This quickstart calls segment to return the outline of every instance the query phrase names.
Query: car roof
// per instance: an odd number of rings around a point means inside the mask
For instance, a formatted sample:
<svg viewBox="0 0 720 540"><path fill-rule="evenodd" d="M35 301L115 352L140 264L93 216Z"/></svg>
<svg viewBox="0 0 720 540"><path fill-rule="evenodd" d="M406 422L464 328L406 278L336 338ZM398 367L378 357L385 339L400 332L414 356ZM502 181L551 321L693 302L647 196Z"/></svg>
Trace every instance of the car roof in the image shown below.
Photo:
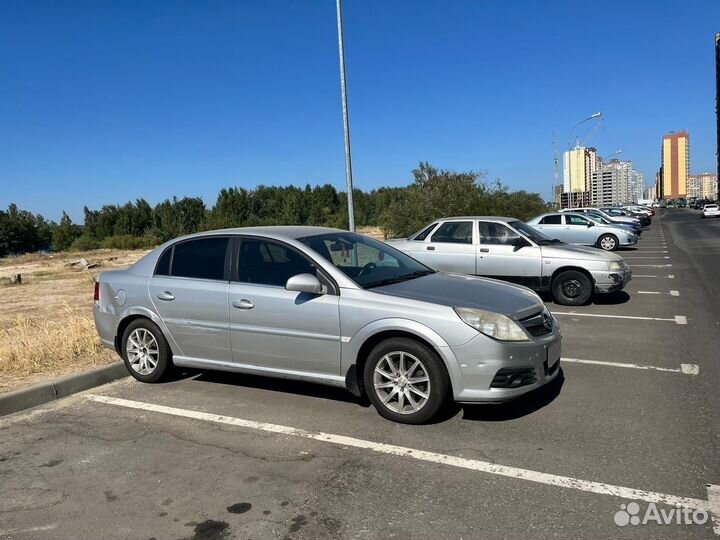
<svg viewBox="0 0 720 540"><path fill-rule="evenodd" d="M245 227L218 229L198 232L173 239L172 242L183 239L213 235L242 234L255 235L259 235L277 238L284 238L295 239L322 234L342 232L349 232L342 229L314 226L258 226L254 227Z"/></svg>
<svg viewBox="0 0 720 540"><path fill-rule="evenodd" d="M446 217L435 220L433 222L447 221L466 220L480 220L501 222L505 222L520 221L516 218L511 217L493 216L455 216L453 217Z"/></svg>

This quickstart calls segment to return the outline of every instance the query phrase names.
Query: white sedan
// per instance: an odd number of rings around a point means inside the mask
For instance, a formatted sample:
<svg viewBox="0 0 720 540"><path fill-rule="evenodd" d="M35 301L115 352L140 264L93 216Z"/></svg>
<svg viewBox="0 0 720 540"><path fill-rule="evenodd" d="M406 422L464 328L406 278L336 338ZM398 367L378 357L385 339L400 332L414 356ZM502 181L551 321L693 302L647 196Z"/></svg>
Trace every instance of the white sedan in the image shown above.
<svg viewBox="0 0 720 540"><path fill-rule="evenodd" d="M703 208L701 215L702 218L720 217L720 207L718 207L718 204L706 204Z"/></svg>

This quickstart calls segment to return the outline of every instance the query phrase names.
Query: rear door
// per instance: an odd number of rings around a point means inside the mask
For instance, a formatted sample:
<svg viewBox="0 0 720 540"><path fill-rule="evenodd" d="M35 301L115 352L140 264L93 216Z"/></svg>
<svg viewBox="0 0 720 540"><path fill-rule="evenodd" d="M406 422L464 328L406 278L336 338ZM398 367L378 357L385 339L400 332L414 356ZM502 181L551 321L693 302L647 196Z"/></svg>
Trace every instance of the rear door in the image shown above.
<svg viewBox="0 0 720 540"><path fill-rule="evenodd" d="M416 258L431 267L440 270L468 274L476 274L476 239L474 235L473 220L463 220L461 221L445 221L435 230L426 245L424 256Z"/></svg>
<svg viewBox="0 0 720 540"><path fill-rule="evenodd" d="M181 350L175 353L188 358L231 361L229 337L228 302L229 272L229 237L208 236L178 242L169 248L160 258L154 275L149 282L149 292L152 303L165 324L172 338Z"/></svg>
<svg viewBox="0 0 720 540"><path fill-rule="evenodd" d="M562 219L562 215L558 214L544 216L537 225L532 226L536 228L552 239L556 239L561 241L565 241L565 226Z"/></svg>
<svg viewBox="0 0 720 540"><path fill-rule="evenodd" d="M532 244L508 226L502 223L481 221L477 223L480 242L477 273L483 276L492 277L522 284L532 288L540 288L542 265L542 255L541 248Z"/></svg>

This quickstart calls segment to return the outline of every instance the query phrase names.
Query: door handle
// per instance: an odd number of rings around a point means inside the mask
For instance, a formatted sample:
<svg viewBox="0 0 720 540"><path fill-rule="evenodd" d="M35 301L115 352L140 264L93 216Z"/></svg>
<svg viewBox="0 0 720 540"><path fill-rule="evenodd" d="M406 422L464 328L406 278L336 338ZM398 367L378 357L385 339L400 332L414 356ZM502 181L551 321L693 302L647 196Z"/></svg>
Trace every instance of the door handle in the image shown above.
<svg viewBox="0 0 720 540"><path fill-rule="evenodd" d="M426 249L429 250L435 250L435 246L427 246Z"/></svg>
<svg viewBox="0 0 720 540"><path fill-rule="evenodd" d="M168 301L172 301L176 298L175 297L172 293L168 291L164 291L164 292L157 295L158 300Z"/></svg>
<svg viewBox="0 0 720 540"><path fill-rule="evenodd" d="M486 253L489 252L489 248L480 248L480 252Z"/></svg>
<svg viewBox="0 0 720 540"><path fill-rule="evenodd" d="M246 310L253 309L255 306L252 302L246 299L241 299L240 301L236 300L232 302L233 307L240 309Z"/></svg>

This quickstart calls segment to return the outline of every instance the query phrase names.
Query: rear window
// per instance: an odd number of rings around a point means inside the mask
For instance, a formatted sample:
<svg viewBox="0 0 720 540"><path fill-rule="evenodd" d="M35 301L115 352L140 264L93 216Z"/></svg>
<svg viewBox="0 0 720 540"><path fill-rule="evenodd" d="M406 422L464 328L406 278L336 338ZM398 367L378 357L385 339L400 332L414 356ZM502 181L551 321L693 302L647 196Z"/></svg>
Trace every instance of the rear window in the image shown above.
<svg viewBox="0 0 720 540"><path fill-rule="evenodd" d="M437 225L437 223L433 223L433 224L429 226L419 233L413 237L412 236L412 240L421 241L425 240L428 235L432 232Z"/></svg>
<svg viewBox="0 0 720 540"><path fill-rule="evenodd" d="M431 238L431 242L448 243L472 244L472 222L468 221L461 221L457 222L446 222L441 225L433 235Z"/></svg>
<svg viewBox="0 0 720 540"><path fill-rule="evenodd" d="M561 216L559 215L548 215L550 216L545 216L540 222L540 224L550 225L548 224L560 225L561 223Z"/></svg>
<svg viewBox="0 0 720 540"><path fill-rule="evenodd" d="M224 276L226 252L229 238L218 238L212 237L192 240L179 243L174 246L174 252L172 259L171 275L177 277L183 277L200 279L223 280Z"/></svg>

